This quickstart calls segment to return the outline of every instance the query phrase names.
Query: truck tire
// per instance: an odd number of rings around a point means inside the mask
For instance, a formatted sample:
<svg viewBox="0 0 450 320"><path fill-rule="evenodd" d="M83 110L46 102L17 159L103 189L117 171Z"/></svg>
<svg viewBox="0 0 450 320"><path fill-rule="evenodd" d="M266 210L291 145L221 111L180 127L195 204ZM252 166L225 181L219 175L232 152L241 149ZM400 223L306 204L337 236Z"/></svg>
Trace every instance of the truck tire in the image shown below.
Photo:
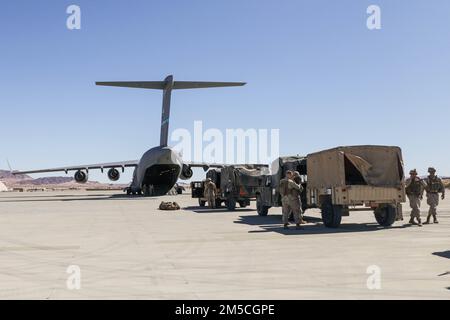
<svg viewBox="0 0 450 320"><path fill-rule="evenodd" d="M234 198L230 197L226 200L226 206L229 211L234 211L236 208L236 200Z"/></svg>
<svg viewBox="0 0 450 320"><path fill-rule="evenodd" d="M240 208L246 208L247 206L247 205L245 201L240 201L239 204Z"/></svg>
<svg viewBox="0 0 450 320"><path fill-rule="evenodd" d="M200 199L198 199L199 206L201 207L205 207L206 203L207 202Z"/></svg>
<svg viewBox="0 0 450 320"><path fill-rule="evenodd" d="M268 215L268 211L269 207L263 205L261 200L260 195L257 195L256 203L257 211L258 215L261 216L266 216Z"/></svg>
<svg viewBox="0 0 450 320"><path fill-rule="evenodd" d="M322 220L325 226L329 228L335 228L339 227L341 223L343 207L339 205L333 205L330 201L326 201L322 204L321 208L321 212Z"/></svg>
<svg viewBox="0 0 450 320"><path fill-rule="evenodd" d="M374 211L375 216L376 220L380 226L382 226L386 227L390 226L395 222L397 214L397 209L394 205L388 204L381 204L381 205L377 207Z"/></svg>

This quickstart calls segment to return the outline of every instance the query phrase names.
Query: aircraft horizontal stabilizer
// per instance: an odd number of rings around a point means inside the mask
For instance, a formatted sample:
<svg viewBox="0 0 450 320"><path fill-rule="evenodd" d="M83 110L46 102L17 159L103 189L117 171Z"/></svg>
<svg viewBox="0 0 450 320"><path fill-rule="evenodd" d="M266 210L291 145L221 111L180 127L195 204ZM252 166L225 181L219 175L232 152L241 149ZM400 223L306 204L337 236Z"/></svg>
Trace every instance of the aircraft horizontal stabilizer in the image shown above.
<svg viewBox="0 0 450 320"><path fill-rule="evenodd" d="M221 87L242 86L246 84L243 82L209 82L187 81L175 81L174 84L173 89L187 89L206 88Z"/></svg>
<svg viewBox="0 0 450 320"><path fill-rule="evenodd" d="M121 81L117 82L96 82L96 85L103 86L125 87L133 88L150 89L158 89L162 90L166 87L166 82L164 81Z"/></svg>
<svg viewBox="0 0 450 320"><path fill-rule="evenodd" d="M169 74L164 81L124 81L102 82L96 82L96 85L104 86L123 87L145 89L154 89L163 90L163 97L160 140L160 146L167 146L168 140L171 94L172 90L183 89L195 89L206 88L225 87L242 86L247 83L241 82L216 82L194 81L174 81L173 76Z"/></svg>
<svg viewBox="0 0 450 320"><path fill-rule="evenodd" d="M151 89L165 90L167 83L166 81L120 81L118 82L96 82L96 85L103 86L126 87L130 88ZM187 81L174 81L172 89L189 89L208 88L221 87L242 86L247 83L241 82L209 82Z"/></svg>

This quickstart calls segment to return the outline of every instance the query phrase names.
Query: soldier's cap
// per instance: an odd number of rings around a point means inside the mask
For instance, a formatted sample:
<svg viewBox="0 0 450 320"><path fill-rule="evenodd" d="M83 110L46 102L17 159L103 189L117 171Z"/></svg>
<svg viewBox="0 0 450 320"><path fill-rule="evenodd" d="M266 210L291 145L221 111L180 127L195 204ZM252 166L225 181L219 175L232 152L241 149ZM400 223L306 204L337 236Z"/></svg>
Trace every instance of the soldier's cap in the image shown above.
<svg viewBox="0 0 450 320"><path fill-rule="evenodd" d="M414 170L410 170L409 174L412 175L417 175L418 174L416 169L412 169Z"/></svg>
<svg viewBox="0 0 450 320"><path fill-rule="evenodd" d="M433 167L429 167L428 170L429 173L434 172L436 172L436 169Z"/></svg>

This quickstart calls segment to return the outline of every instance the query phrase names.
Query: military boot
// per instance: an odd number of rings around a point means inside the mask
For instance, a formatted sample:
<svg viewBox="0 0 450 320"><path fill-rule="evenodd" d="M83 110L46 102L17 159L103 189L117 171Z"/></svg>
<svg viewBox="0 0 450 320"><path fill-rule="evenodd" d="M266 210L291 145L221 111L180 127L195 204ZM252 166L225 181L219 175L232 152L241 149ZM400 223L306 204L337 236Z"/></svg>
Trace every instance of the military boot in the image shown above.
<svg viewBox="0 0 450 320"><path fill-rule="evenodd" d="M433 215L433 219L435 224L438 224L439 223L437 219L437 216L435 215Z"/></svg>
<svg viewBox="0 0 450 320"><path fill-rule="evenodd" d="M284 229L288 229L288 227L289 229L288 224L284 224Z"/></svg>
<svg viewBox="0 0 450 320"><path fill-rule="evenodd" d="M425 224L430 224L431 215L429 214L427 217L426 222L423 223Z"/></svg>
<svg viewBox="0 0 450 320"><path fill-rule="evenodd" d="M418 226L421 227L422 227L422 223L420 218L417 218L418 222Z"/></svg>
<svg viewBox="0 0 450 320"><path fill-rule="evenodd" d="M416 222L415 222L413 217L411 217L410 221L409 219L409 224L416 225Z"/></svg>

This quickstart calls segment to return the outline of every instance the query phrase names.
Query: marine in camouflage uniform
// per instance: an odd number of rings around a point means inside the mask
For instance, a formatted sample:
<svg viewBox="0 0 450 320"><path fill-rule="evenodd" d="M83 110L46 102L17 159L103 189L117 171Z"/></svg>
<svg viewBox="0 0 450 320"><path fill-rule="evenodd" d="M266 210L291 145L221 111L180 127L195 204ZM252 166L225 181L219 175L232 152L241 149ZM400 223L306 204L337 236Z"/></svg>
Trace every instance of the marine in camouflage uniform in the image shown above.
<svg viewBox="0 0 450 320"><path fill-rule="evenodd" d="M207 200L209 208L215 208L215 204L217 193L217 188L214 182L209 178L208 177L205 181L204 188L204 196Z"/></svg>
<svg viewBox="0 0 450 320"><path fill-rule="evenodd" d="M301 189L298 196L299 197L300 209L300 222L301 224L305 224L306 222L303 215L302 203L301 194L303 192L303 188L301 184L302 183L300 174L298 171L294 171L293 176L293 181L301 187Z"/></svg>
<svg viewBox="0 0 450 320"><path fill-rule="evenodd" d="M425 180L425 187L427 199L427 203L429 206L429 210L426 222L424 223L429 224L430 222L431 216L433 216L433 222L438 223L437 217L437 213L436 209L439 203L439 193L441 193L442 201L445 197L445 187L442 181L436 174L436 169L431 166L428 170L429 176Z"/></svg>
<svg viewBox="0 0 450 320"><path fill-rule="evenodd" d="M293 181L293 175L292 171L287 171L284 179L280 180L279 191L282 198L282 218L285 230L287 229L289 224L289 216L292 211L294 216L294 220L297 228L300 228L300 224L302 220L300 215L301 211L300 197L299 197L302 190L302 186L298 184Z"/></svg>
<svg viewBox="0 0 450 320"><path fill-rule="evenodd" d="M410 171L410 177L406 181L406 193L408 197L410 206L412 210L411 213L411 217L409 223L416 224L416 223L413 219L417 219L419 226L422 226L420 215L420 209L421 200L423 199L423 195L425 187L425 183L417 175L416 169Z"/></svg>

